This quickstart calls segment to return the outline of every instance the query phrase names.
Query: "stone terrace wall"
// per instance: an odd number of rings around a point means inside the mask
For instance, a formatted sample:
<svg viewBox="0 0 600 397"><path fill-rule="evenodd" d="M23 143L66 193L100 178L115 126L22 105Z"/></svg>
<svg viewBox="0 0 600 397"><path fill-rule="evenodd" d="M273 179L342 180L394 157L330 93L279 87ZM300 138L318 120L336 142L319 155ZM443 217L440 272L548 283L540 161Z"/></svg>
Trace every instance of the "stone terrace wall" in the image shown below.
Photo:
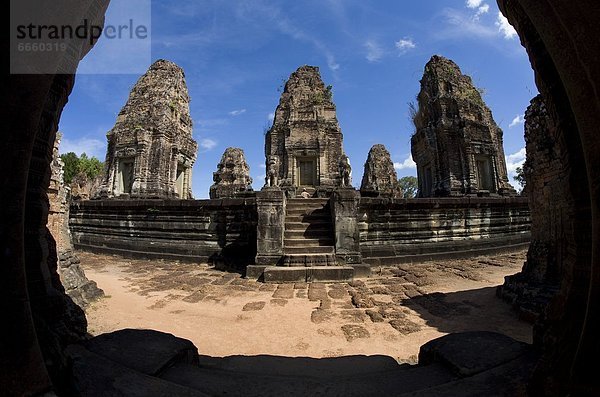
<svg viewBox="0 0 600 397"><path fill-rule="evenodd" d="M256 248L257 207L255 198L205 200L97 200L77 202L71 206L70 226L76 248L84 250L112 253L127 256L186 260L242 267L254 263ZM402 263L452 256L460 257L527 247L530 236L529 211L526 198L519 197L503 198L468 198L395 199L362 197L357 215L363 261L372 265Z"/></svg>
<svg viewBox="0 0 600 397"><path fill-rule="evenodd" d="M105 252L128 256L185 260L237 266L243 266L253 263L256 252L256 203L254 198L244 199L191 200L96 200L74 203L71 207L70 225L75 247L87 251Z"/></svg>
<svg viewBox="0 0 600 397"><path fill-rule="evenodd" d="M527 246L530 236L530 223L527 199L519 197L505 198L479 198L473 197L425 199L387 199L362 197L360 203L358 218L360 233L360 243L363 260L372 265L399 263L453 256L460 257L518 248Z"/></svg>

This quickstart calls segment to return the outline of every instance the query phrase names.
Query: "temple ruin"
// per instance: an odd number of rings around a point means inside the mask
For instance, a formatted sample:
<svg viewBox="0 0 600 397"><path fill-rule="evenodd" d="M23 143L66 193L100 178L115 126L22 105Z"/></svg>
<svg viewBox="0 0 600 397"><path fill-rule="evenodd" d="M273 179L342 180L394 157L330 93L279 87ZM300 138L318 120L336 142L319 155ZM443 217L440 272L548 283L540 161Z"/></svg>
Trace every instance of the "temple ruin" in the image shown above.
<svg viewBox="0 0 600 397"><path fill-rule="evenodd" d="M252 179L250 176L250 170L245 158L243 150L238 148L229 147L224 152L220 161L217 166L217 171L213 173L213 179L214 183L210 188L209 194L211 199L226 198L231 198L252 191Z"/></svg>
<svg viewBox="0 0 600 397"><path fill-rule="evenodd" d="M183 70L174 63L164 60L158 60L150 66L149 70L138 80L131 92L127 102L120 112L115 125L107 134L108 144L105 165L105 176L100 191L100 197L139 198L175 198L188 199L192 198L191 182L191 171L197 155L197 144L192 137L192 120L190 116L188 91Z"/></svg>
<svg viewBox="0 0 600 397"><path fill-rule="evenodd" d="M340 171L340 164L343 160L342 134L336 116L336 108L332 98L331 86L326 87L321 78L318 67L310 66L302 66L292 73L285 86L276 110L273 125L266 133L265 149L267 172L266 187L278 187L286 191L291 198L303 189L320 192L330 192L336 187L344 185L344 180Z"/></svg>
<svg viewBox="0 0 600 397"><path fill-rule="evenodd" d="M595 1L585 0L576 3L548 0L542 3L532 0L498 0L499 8L518 32L536 74L536 81L553 127L552 152L561 154L548 163L542 179L563 182L560 190L552 191L553 203L545 193L537 204L540 217L533 216L534 239L547 220L556 221L555 237L563 246L550 267L539 255L540 272L530 269L533 274L543 274L552 267L560 270L559 291L534 328L534 348L526 352L530 359L524 366L505 345L482 343L481 338L449 329L450 334L422 346L418 363L398 378L388 372L380 377L352 377L356 382L348 387L360 386L368 393L373 393L376 386L400 379L396 393L451 395L490 395L495 394L547 396L598 395L600 380L593 362L597 357L600 283L598 279L600 243L600 193L598 176L600 137L597 133L600 116L600 75L599 10ZM8 132L1 139L11 147L0 159L4 183L2 191L2 250L6 264L3 268L5 317L10 319L5 327L2 390L11 395L83 395L98 394L127 395L133 385L137 394L206 394L161 378L162 370L181 364L198 367L197 349L191 342L151 330L122 330L87 340L86 330L73 315L73 305L58 278L56 257L49 255L55 245L48 232L48 189L51 173L52 148L61 112L73 87L75 76L71 74L17 75L8 76L7 101ZM64 15L74 25L84 17L101 26L108 1L74 3L58 0L49 5L38 5L44 13ZM314 384L316 378L280 376L260 377L231 371L227 379L260 379L263 393L275 394L275 385L286 385L293 391L306 384ZM48 52L48 62L71 61L75 63L91 49L93 43L82 40L70 42L75 56ZM455 375L450 381L414 383L422 372L439 373L441 365ZM455 203L478 200L498 207L504 200L457 197L422 201ZM373 206L381 215L381 225L389 223L388 205ZM349 384L329 377L321 390L331 391L333 386ZM329 370L348 366L348 361L328 360ZM120 201L85 201L100 208L107 203L117 207ZM205 383L205 374L217 371L203 366L200 384ZM141 205L137 207L146 219L153 220ZM561 216L543 218L552 211L555 207ZM369 222L371 218L368 214L360 219ZM139 357L155 357L151 361Z"/></svg>
<svg viewBox="0 0 600 397"><path fill-rule="evenodd" d="M411 139L412 156L417 166L419 190L418 197L430 197L468 195L516 195L515 191L508 181L503 145L502 131L493 120L491 111L484 102L478 89L474 86L470 77L463 74L455 62L435 54L426 65L421 83L421 89L417 97L418 109L413 117L416 130Z"/></svg>
<svg viewBox="0 0 600 397"><path fill-rule="evenodd" d="M402 198L402 192L390 154L384 145L376 144L370 150L364 166L364 171L360 191L362 196L376 196L396 198Z"/></svg>

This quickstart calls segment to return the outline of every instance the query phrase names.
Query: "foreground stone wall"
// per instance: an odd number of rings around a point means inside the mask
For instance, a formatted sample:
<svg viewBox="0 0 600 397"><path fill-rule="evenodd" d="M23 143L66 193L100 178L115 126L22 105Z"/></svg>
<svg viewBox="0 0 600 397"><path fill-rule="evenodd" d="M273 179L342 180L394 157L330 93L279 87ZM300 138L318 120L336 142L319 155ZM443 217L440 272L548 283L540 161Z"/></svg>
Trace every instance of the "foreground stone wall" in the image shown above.
<svg viewBox="0 0 600 397"><path fill-rule="evenodd" d="M358 218L360 233L360 248L364 261L373 265L408 262L453 256L458 257L491 252L498 250L508 250L526 246L529 242L530 226L528 205L526 198L449 198L427 199L387 199L362 197L360 203Z"/></svg>
<svg viewBox="0 0 600 397"><path fill-rule="evenodd" d="M217 265L237 266L253 263L256 252L256 229L257 215L255 198L246 199L190 200L97 200L77 202L72 205L70 223L71 230L75 247L84 250L114 253L126 256L173 259L213 263Z"/></svg>

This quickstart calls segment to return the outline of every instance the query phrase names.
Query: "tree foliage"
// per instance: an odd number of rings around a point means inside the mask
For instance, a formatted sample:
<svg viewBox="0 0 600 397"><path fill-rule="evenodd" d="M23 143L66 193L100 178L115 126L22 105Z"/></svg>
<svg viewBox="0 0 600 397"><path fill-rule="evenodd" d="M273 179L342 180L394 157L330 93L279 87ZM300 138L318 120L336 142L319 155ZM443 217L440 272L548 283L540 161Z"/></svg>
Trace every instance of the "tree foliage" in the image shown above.
<svg viewBox="0 0 600 397"><path fill-rule="evenodd" d="M399 179L400 186L401 186L404 198L412 198L416 197L418 189L418 182L416 177L412 176L406 176Z"/></svg>
<svg viewBox="0 0 600 397"><path fill-rule="evenodd" d="M523 167L517 167L515 171L517 173L516 174L513 178L520 186L522 189L524 188L526 183Z"/></svg>
<svg viewBox="0 0 600 397"><path fill-rule="evenodd" d="M81 175L85 176L89 180L93 179L103 171L104 167L104 163L99 160L95 157L88 157L86 153L82 153L79 158L75 152L69 152L60 156L64 164L64 179L66 184L70 184L76 176Z"/></svg>

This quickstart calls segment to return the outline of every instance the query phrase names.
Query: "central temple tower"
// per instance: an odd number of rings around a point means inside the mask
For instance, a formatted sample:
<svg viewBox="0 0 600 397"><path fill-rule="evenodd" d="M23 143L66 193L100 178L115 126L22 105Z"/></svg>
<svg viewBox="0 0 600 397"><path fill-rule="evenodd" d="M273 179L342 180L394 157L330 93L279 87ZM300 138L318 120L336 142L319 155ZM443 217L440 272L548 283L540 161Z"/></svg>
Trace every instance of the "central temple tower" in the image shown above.
<svg viewBox="0 0 600 397"><path fill-rule="evenodd" d="M265 149L267 174L266 187L278 187L287 192L291 198L304 188L311 192L315 190L319 193L327 194L337 187L342 186L349 181L344 181L344 167L349 167L342 145L342 135L336 115L336 108L332 100L331 86L326 87L321 78L318 67L310 66L302 66L292 73L285 86L276 110L273 124L266 134Z"/></svg>

